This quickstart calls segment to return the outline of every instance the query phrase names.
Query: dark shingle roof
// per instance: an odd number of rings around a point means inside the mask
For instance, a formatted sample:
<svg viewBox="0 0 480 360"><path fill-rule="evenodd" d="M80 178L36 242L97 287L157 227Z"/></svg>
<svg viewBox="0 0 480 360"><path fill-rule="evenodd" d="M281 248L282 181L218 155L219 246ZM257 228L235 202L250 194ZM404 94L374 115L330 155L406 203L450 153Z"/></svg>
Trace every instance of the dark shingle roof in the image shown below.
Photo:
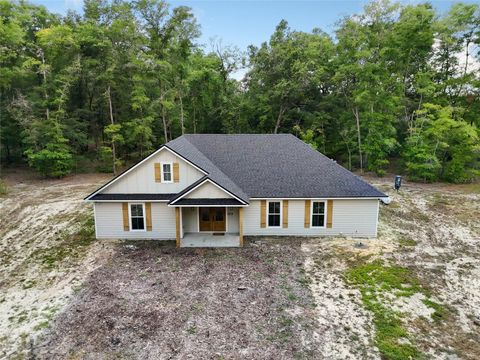
<svg viewBox="0 0 480 360"><path fill-rule="evenodd" d="M243 205L241 202L233 198L227 198L223 199L219 198L187 198L185 199L181 199L175 203L175 207L177 205L181 206L182 205L192 205L211 206L215 205L230 206L239 206Z"/></svg>
<svg viewBox="0 0 480 360"><path fill-rule="evenodd" d="M363 180L292 135L286 134L272 135L235 135L199 134L197 135L184 135L166 144L169 147L209 173L208 177L243 200L248 201L249 197L258 198L316 198L367 197L384 197L385 195Z"/></svg>
<svg viewBox="0 0 480 360"><path fill-rule="evenodd" d="M208 172L208 178L212 179L216 183L242 200L248 202L249 197L243 190L217 166L189 141L186 135L185 135L167 143L166 146L186 158L197 166Z"/></svg>
<svg viewBox="0 0 480 360"><path fill-rule="evenodd" d="M147 200L168 201L177 195L175 194L170 194L148 193L130 193L126 194L116 193L101 193L97 194L90 198L90 200L99 201L103 201L101 200L108 201L114 200L123 201L142 201Z"/></svg>

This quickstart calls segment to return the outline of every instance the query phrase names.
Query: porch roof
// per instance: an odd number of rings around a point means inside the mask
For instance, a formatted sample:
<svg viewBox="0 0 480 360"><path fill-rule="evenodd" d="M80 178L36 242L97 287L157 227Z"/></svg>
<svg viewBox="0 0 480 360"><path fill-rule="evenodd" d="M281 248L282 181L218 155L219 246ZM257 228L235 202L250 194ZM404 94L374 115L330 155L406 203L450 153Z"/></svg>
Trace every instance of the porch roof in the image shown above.
<svg viewBox="0 0 480 360"><path fill-rule="evenodd" d="M246 206L236 199L232 198L184 198L179 200L174 204L169 206Z"/></svg>

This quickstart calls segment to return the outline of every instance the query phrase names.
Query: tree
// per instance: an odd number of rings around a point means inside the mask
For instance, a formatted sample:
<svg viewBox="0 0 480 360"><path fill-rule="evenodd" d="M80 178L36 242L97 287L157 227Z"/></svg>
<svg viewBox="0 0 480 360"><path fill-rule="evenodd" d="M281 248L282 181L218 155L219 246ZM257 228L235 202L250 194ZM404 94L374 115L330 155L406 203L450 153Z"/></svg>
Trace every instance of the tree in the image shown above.
<svg viewBox="0 0 480 360"><path fill-rule="evenodd" d="M426 181L434 181L441 179L453 182L467 182L471 181L480 174L480 142L478 130L457 117L461 114L454 114L459 109L426 103L421 109L417 111L414 126L409 131L409 136L407 140L404 156L408 172L412 179Z"/></svg>

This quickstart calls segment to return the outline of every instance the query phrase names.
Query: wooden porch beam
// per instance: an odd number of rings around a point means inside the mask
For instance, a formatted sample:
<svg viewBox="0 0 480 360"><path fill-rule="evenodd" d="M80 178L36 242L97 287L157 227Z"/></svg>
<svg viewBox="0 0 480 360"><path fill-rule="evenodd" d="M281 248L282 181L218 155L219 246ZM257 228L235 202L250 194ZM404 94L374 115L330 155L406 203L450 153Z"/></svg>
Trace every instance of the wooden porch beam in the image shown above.
<svg viewBox="0 0 480 360"><path fill-rule="evenodd" d="M243 209L241 206L239 209L239 235L240 247L243 247Z"/></svg>
<svg viewBox="0 0 480 360"><path fill-rule="evenodd" d="M178 207L175 208L176 228L176 247L179 248L181 244L180 241L180 208Z"/></svg>

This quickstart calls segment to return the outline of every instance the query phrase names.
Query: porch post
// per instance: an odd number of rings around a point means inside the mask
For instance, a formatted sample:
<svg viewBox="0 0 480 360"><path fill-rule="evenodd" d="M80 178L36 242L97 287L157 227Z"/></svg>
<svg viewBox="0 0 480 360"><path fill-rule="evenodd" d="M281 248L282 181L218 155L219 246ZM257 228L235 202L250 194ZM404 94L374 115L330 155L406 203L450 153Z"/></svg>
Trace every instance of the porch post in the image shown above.
<svg viewBox="0 0 480 360"><path fill-rule="evenodd" d="M180 247L180 209L181 208L177 207L175 208L176 228L176 246L177 248Z"/></svg>
<svg viewBox="0 0 480 360"><path fill-rule="evenodd" d="M243 209L241 206L239 209L239 235L240 247L243 247Z"/></svg>

